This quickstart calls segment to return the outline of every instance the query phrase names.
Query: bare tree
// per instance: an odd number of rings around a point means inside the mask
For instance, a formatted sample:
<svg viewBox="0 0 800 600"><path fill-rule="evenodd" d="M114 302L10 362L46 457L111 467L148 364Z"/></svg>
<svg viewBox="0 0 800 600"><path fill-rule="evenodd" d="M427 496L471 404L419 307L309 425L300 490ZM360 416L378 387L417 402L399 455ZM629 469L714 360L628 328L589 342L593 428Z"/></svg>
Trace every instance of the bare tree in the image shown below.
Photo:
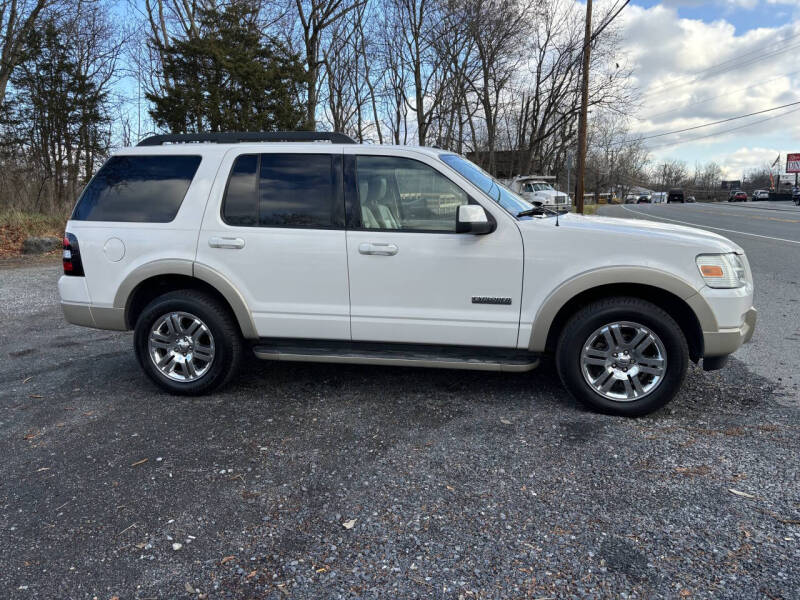
<svg viewBox="0 0 800 600"><path fill-rule="evenodd" d="M411 93L404 92L406 107L416 115L417 140L420 145L425 145L430 124L430 113L436 110L441 99L440 88L437 84L444 58L437 50L435 43L438 33L436 25L439 14L437 3L429 0L389 0L387 10L388 30L399 40L394 47L394 56L408 75L408 81L411 87Z"/></svg>
<svg viewBox="0 0 800 600"><path fill-rule="evenodd" d="M2 49L0 53L0 106L4 101L8 84L12 74L22 58L22 51L25 40L34 31L44 10L55 4L55 0L0 0L0 45Z"/></svg>
<svg viewBox="0 0 800 600"><path fill-rule="evenodd" d="M687 166L684 161L676 159L671 159L656 164L650 174L651 182L662 191L666 191L672 188L680 187L686 181L688 173Z"/></svg>
<svg viewBox="0 0 800 600"><path fill-rule="evenodd" d="M579 102L578 88L583 34L583 20L579 10L573 3L562 0L544 0L536 6L529 20L531 42L530 59L515 83L521 100L517 106L516 131L512 138L512 148L517 148L514 167L518 173L541 172L562 176L567 156L575 142L576 124ZM630 73L615 55L620 35L618 27L612 24L593 40L589 104L596 115L606 110L621 113L627 112L632 103L628 80ZM602 16L598 23L603 23L607 16Z"/></svg>
<svg viewBox="0 0 800 600"><path fill-rule="evenodd" d="M306 102L306 128L313 131L316 127L316 117L320 80L320 68L323 62L322 57L322 48L323 36L328 29L349 13L366 2L366 0L294 0L301 27L308 81L308 88Z"/></svg>
<svg viewBox="0 0 800 600"><path fill-rule="evenodd" d="M122 42L108 14L108 5L100 2L77 0L70 11L44 13L40 27L25 40L24 57L10 80L14 100L8 118L12 130L6 132L5 144L13 165L21 168L28 180L35 183L37 197L28 199L30 209L59 213L72 204L79 190L95 171L97 165L107 154L111 141L111 85L115 81Z"/></svg>
<svg viewBox="0 0 800 600"><path fill-rule="evenodd" d="M376 83L373 79L373 70L371 66L373 44L366 33L364 23L367 12L367 4L361 4L331 27L330 40L323 52L323 62L325 69L325 87L328 96L323 100L328 110L326 116L334 130L351 134L362 142L373 134L377 134L378 142L382 144L383 138L378 112Z"/></svg>
<svg viewBox="0 0 800 600"><path fill-rule="evenodd" d="M486 131L489 171L495 171L495 153L501 104L504 95L522 63L523 58L526 54L525 47L526 34L529 28L528 9L527 3L514 0L470 0L466 6L465 14L468 24L468 31L475 47L478 67L478 77L470 81L470 86L479 99Z"/></svg>
<svg viewBox="0 0 800 600"><path fill-rule="evenodd" d="M393 144L404 144L408 142L408 108L407 89L409 85L409 77L401 57L402 51L399 41L387 27L382 31L379 46L380 65L383 73L377 83L380 91L378 95L383 115L383 122L390 134Z"/></svg>

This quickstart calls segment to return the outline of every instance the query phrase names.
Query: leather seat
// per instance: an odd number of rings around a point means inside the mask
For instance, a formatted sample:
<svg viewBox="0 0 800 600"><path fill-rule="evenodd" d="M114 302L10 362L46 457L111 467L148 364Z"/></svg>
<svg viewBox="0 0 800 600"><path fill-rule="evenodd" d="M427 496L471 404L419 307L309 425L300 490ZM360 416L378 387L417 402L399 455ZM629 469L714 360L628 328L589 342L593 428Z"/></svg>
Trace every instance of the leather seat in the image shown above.
<svg viewBox="0 0 800 600"><path fill-rule="evenodd" d="M362 219L364 226L368 228L389 229L400 229L400 225L399 221L393 213L389 205L388 183L386 176L378 175L372 175L366 182L366 198L361 198Z"/></svg>

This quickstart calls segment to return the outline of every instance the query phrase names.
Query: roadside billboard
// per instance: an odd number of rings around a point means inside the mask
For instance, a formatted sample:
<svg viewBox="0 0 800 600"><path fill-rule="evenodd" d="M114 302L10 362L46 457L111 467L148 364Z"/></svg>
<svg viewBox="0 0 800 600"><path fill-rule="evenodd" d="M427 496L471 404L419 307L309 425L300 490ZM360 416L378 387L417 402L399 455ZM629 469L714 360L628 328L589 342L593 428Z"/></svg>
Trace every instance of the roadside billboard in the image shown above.
<svg viewBox="0 0 800 600"><path fill-rule="evenodd" d="M800 173L800 153L787 153L786 173Z"/></svg>
<svg viewBox="0 0 800 600"><path fill-rule="evenodd" d="M741 180L721 180L721 189L726 190L737 190L741 188Z"/></svg>

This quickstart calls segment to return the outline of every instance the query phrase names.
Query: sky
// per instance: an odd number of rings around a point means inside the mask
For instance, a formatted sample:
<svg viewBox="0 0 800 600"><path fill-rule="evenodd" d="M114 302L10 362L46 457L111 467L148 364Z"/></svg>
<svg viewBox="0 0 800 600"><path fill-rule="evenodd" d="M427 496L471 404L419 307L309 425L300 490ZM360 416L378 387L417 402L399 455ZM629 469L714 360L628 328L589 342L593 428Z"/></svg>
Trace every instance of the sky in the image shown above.
<svg viewBox="0 0 800 600"><path fill-rule="evenodd" d="M637 91L638 106L631 119L632 136L652 136L800 101L800 0L632 0L617 17L623 37L617 59L632 70L632 84ZM726 179L739 179L747 172L772 164L780 153L780 163L785 165L786 152L800 152L800 109L799 105L692 131L645 140L654 162L675 159L685 160L690 169L697 163L718 162ZM595 0L595 16L621 0ZM136 96L135 82L129 78L119 84L129 96ZM130 5L120 3L120 13L130 10Z"/></svg>
<svg viewBox="0 0 800 600"><path fill-rule="evenodd" d="M639 105L631 121L632 133L646 137L687 128L800 101L800 0L632 0L619 16L623 39L621 55L632 70ZM726 179L740 179L745 172L771 164L779 154L785 167L786 152L800 152L800 109L799 105L692 131L645 140L654 161L677 159L686 161L690 168L697 162L715 161L721 165Z"/></svg>

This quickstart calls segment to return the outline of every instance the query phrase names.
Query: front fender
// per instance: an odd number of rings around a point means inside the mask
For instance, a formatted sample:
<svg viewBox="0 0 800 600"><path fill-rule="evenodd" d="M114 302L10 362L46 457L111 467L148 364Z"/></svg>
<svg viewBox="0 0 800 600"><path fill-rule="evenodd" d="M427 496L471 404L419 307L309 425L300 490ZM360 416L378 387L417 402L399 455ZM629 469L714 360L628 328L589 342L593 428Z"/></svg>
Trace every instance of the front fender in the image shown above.
<svg viewBox="0 0 800 600"><path fill-rule="evenodd" d="M666 291L686 302L697 318L703 331L716 331L718 327L715 317L709 305L693 285L675 274L649 267L631 266L615 266L595 269L581 273L565 281L558 286L546 297L535 316L528 348L531 352L544 352L553 322L561 309L571 300L581 294L596 288L612 285L617 287L615 294L625 293L618 287L627 284L641 285Z"/></svg>

